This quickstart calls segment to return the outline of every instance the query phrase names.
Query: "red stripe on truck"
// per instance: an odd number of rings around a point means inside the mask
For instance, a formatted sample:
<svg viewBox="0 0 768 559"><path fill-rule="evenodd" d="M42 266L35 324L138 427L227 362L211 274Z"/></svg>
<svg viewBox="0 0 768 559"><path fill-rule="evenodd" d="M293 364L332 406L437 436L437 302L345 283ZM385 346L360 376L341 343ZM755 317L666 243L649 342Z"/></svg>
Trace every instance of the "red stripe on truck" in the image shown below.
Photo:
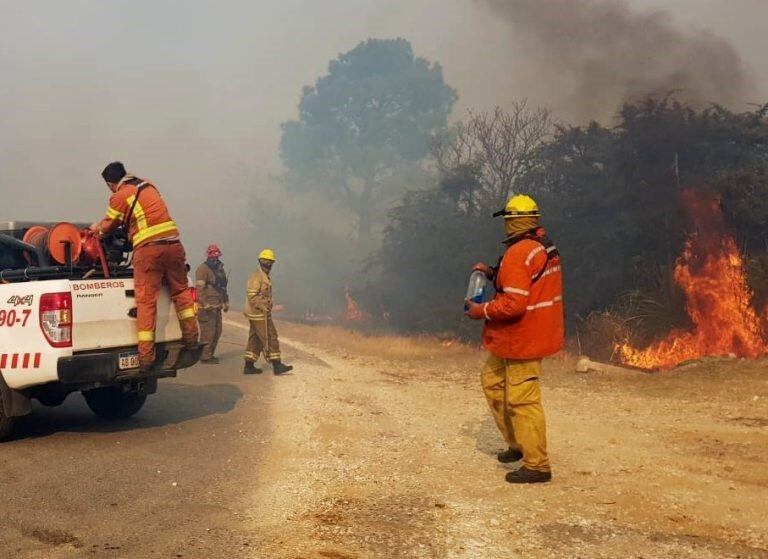
<svg viewBox="0 0 768 559"><path fill-rule="evenodd" d="M27 353L17 354L0 354L0 370L7 368L12 369L21 368L26 369L31 368L36 369L40 367L42 353Z"/></svg>

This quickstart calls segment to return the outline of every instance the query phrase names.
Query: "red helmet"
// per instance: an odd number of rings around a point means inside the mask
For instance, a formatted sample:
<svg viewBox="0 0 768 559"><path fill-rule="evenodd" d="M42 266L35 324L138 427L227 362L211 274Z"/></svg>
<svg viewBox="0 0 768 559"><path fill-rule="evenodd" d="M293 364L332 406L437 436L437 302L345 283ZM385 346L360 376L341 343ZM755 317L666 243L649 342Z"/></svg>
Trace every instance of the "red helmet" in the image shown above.
<svg viewBox="0 0 768 559"><path fill-rule="evenodd" d="M215 244L212 244L207 247L206 252L206 257L209 258L217 258L221 256L222 252L219 247Z"/></svg>

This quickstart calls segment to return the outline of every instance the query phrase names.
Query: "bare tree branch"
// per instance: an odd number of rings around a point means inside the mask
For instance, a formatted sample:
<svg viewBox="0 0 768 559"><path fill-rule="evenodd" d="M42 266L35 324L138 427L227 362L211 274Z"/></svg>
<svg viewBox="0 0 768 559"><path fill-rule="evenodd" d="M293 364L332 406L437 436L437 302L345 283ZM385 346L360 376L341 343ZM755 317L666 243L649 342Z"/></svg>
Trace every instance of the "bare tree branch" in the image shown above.
<svg viewBox="0 0 768 559"><path fill-rule="evenodd" d="M482 192L476 193L476 198L483 207L489 208L503 204L512 192L521 187L518 182L522 176L536 164L538 149L554 128L550 108L529 109L526 100L514 103L507 111L499 107L489 112L469 113L467 120L456 125L451 131L433 139L432 151L438 170L445 176L455 169L465 166L477 168Z"/></svg>

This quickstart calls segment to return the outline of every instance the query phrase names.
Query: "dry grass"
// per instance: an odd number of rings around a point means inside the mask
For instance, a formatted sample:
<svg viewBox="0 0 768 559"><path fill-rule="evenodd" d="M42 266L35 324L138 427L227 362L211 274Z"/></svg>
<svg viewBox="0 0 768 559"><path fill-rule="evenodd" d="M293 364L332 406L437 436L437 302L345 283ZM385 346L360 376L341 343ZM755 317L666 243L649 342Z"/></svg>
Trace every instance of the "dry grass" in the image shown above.
<svg viewBox="0 0 768 559"><path fill-rule="evenodd" d="M466 344L454 339L442 339L432 336L403 336L380 334L368 334L350 330L339 326L312 326L294 323L281 323L278 328L285 336L297 338L308 344L322 346L342 354L346 353L361 357L378 358L386 360L429 361L440 359L476 358L479 352L479 347Z"/></svg>
<svg viewBox="0 0 768 559"><path fill-rule="evenodd" d="M609 362L614 361L616 344L627 341L631 334L626 319L611 311L590 313L578 326L576 339L577 345L576 351L598 361Z"/></svg>
<svg viewBox="0 0 768 559"><path fill-rule="evenodd" d="M281 333L346 359L350 358L366 364L379 362L387 366L379 370L393 382L401 384L420 379L449 381L459 385L476 386L479 373L488 354L478 345L464 343L458 340L424 335L408 337L408 336L377 333L366 333L350 330L341 326L321 326L282 322L278 326ZM546 360L547 375L559 375L565 370L569 377L575 366L575 358L567 352L562 352Z"/></svg>

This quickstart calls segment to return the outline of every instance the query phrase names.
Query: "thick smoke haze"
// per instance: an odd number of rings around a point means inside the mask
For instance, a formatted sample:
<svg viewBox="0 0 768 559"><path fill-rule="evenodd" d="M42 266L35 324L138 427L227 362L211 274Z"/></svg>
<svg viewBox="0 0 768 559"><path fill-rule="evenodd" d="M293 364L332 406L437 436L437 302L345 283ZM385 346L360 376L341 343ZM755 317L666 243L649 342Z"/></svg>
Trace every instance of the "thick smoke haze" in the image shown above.
<svg viewBox="0 0 768 559"><path fill-rule="evenodd" d="M487 4L511 24L510 51L524 52L532 75L543 75L540 83L560 93L559 104L565 104L568 113L581 120L608 117L620 103L651 94L662 95L671 92L696 104L719 103L733 106L741 104L754 92L751 79L739 53L727 39L705 30L685 30L675 27L667 10L638 10L625 0L486 0Z"/></svg>
<svg viewBox="0 0 768 559"><path fill-rule="evenodd" d="M459 92L456 119L470 108L485 109L527 96L532 104L548 104L561 119L611 118L618 99L645 89L680 87L696 92L701 100L731 103L738 108L768 96L768 70L764 24L768 16L768 3L763 0L632 0L625 3L533 0L279 0L212 2L177 0L96 1L81 0L0 1L0 192L3 198L1 219L93 221L104 212L108 193L98 175L106 162L122 159L133 172L156 181L180 225L191 262L197 265L208 242L221 243L238 292L260 248L271 244L282 256L276 274L296 273L302 262L296 248L317 240L296 224L312 219L314 225L344 240L340 225L351 221L322 199L289 199L273 180L280 172L278 149L281 122L295 118L301 89L326 71L328 61L370 37L410 39L417 55L442 64L446 81ZM278 229L256 215L252 197L259 208L287 212ZM750 93L750 78L758 89Z"/></svg>

